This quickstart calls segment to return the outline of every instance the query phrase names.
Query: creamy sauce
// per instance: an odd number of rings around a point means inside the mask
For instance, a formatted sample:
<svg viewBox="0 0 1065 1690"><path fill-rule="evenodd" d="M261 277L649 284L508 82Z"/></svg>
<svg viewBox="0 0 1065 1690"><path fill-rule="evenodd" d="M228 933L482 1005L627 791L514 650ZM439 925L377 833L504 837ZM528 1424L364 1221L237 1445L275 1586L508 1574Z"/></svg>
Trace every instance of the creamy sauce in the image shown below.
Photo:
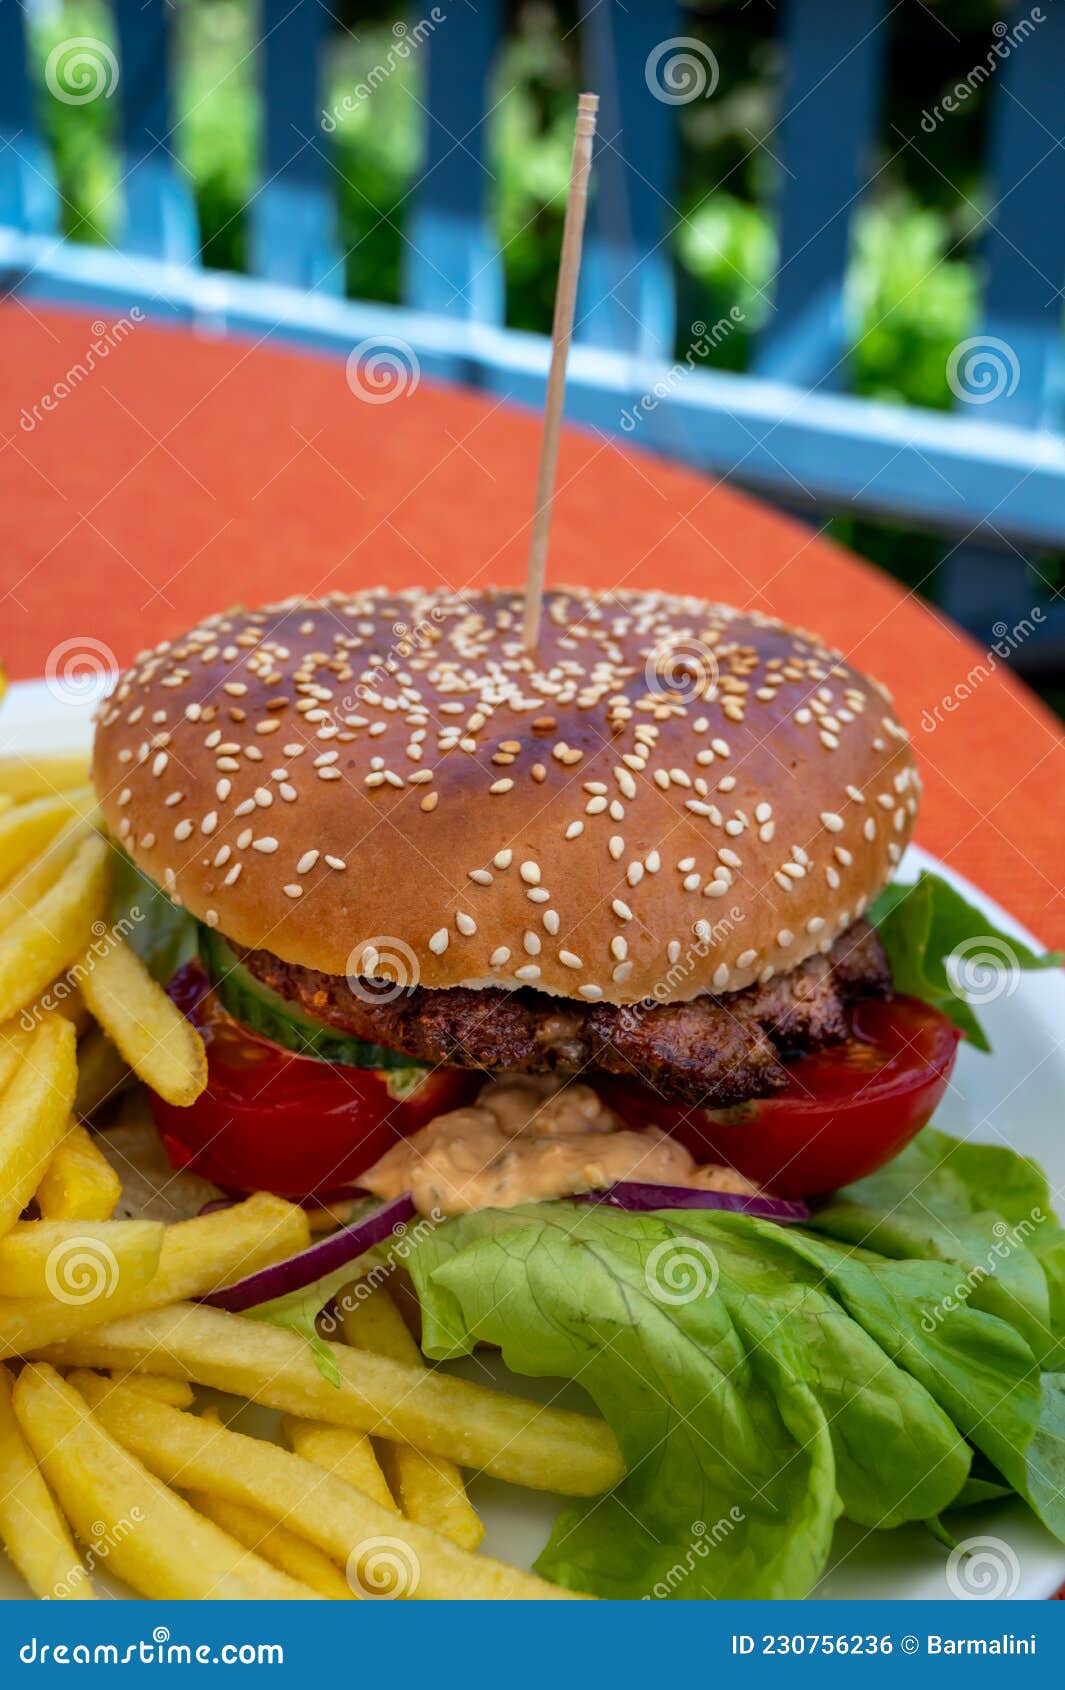
<svg viewBox="0 0 1065 1690"><path fill-rule="evenodd" d="M359 1180L364 1187L385 1200L410 1191L418 1211L451 1214L575 1195L629 1180L750 1194L758 1189L732 1169L710 1166L699 1168L682 1144L657 1129L629 1130L589 1086L548 1076L521 1075L487 1082L474 1104L437 1117L417 1133L399 1142Z"/></svg>

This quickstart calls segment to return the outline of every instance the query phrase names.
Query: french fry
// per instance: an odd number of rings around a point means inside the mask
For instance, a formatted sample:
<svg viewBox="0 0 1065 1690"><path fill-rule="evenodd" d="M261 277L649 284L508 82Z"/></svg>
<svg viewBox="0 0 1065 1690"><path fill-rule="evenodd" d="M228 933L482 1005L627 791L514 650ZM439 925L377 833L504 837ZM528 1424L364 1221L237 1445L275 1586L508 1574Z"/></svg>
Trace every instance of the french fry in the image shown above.
<svg viewBox="0 0 1065 1690"><path fill-rule="evenodd" d="M186 1410L194 1406L195 1399L193 1390L187 1382L169 1378L162 1375L146 1373L116 1372L110 1376L117 1382L177 1409Z"/></svg>
<svg viewBox="0 0 1065 1690"><path fill-rule="evenodd" d="M74 1113L79 1121L89 1120L104 1104L114 1101L132 1083L133 1075L124 1059L100 1027L93 1025L79 1041L78 1052L78 1076Z"/></svg>
<svg viewBox="0 0 1065 1690"><path fill-rule="evenodd" d="M261 1511L221 1498L204 1490L185 1493L192 1506L240 1543L327 1599L354 1600L355 1596L338 1566L320 1549Z"/></svg>
<svg viewBox="0 0 1065 1690"><path fill-rule="evenodd" d="M484 1526L468 1499L461 1471L455 1464L400 1443L382 1441L379 1452L381 1465L391 1490L405 1516L438 1531L468 1549L475 1549L484 1537ZM338 1298L344 1340L355 1348L375 1353L417 1369L424 1366L422 1354L384 1284L362 1289L365 1294Z"/></svg>
<svg viewBox="0 0 1065 1690"><path fill-rule="evenodd" d="M382 1595L377 1580L386 1569L394 1574L399 1588L386 1586L388 1594L421 1598L514 1599L565 1598L571 1594L488 1558L469 1554L444 1538L381 1507L341 1479L271 1443L201 1421L80 1371L74 1378L103 1426L159 1478L262 1510L315 1544L344 1567L354 1594Z"/></svg>
<svg viewBox="0 0 1065 1690"><path fill-rule="evenodd" d="M89 758L87 752L26 757L8 757L0 759L0 793L10 796L17 803L52 795L86 783L89 777Z"/></svg>
<svg viewBox="0 0 1065 1690"><path fill-rule="evenodd" d="M84 840L53 886L24 914L18 917L0 934L0 1023L35 1001L53 979L62 974L86 952L93 938L93 923L104 920L107 913L107 891L110 868L108 846L96 835Z"/></svg>
<svg viewBox="0 0 1065 1690"><path fill-rule="evenodd" d="M18 1223L0 1239L0 1298L50 1298L77 1303L98 1299L106 1302L120 1292L131 1292L145 1285L155 1276L165 1229L161 1223L141 1220L109 1221L95 1223L41 1220Z"/></svg>
<svg viewBox="0 0 1065 1690"><path fill-rule="evenodd" d="M134 1071L166 1101L175 1105L191 1105L205 1088L207 1079L206 1054L201 1036L152 977L133 949L126 942L118 941L88 967L81 986L90 1009Z"/></svg>
<svg viewBox="0 0 1065 1690"><path fill-rule="evenodd" d="M368 1435L347 1427L330 1426L322 1422L301 1420L292 1416L285 1416L282 1423L283 1435L293 1452L335 1474L385 1508L398 1514L398 1508Z"/></svg>
<svg viewBox="0 0 1065 1690"><path fill-rule="evenodd" d="M52 1299L0 1298L0 1356L33 1355L46 1347L70 1339L103 1321L198 1297L305 1248L310 1237L305 1213L296 1206L267 1194L258 1194L230 1208L166 1227L156 1275L145 1286L129 1293L120 1291L109 1301L66 1306ZM136 1370L174 1374L173 1368L160 1366ZM129 1367L119 1359L104 1366Z"/></svg>
<svg viewBox="0 0 1065 1690"><path fill-rule="evenodd" d="M36 1597L55 1599L92 1599L95 1594L70 1534L18 1424L12 1404L12 1380L8 1369L0 1364L0 1538L21 1575Z"/></svg>
<svg viewBox="0 0 1065 1690"><path fill-rule="evenodd" d="M76 1080L76 1043L73 1025L59 1016L46 1015L21 1049L22 1060L0 1098L4 1130L0 1134L0 1237L14 1225L32 1198L69 1120Z"/></svg>
<svg viewBox="0 0 1065 1690"><path fill-rule="evenodd" d="M38 858L73 814L80 816L86 808L94 806L95 798L91 787L83 787L59 796L38 798L16 805L0 817L0 883L5 883Z"/></svg>
<svg viewBox="0 0 1065 1690"><path fill-rule="evenodd" d="M30 1042L32 1030L27 1031L10 1023L0 1029L0 1096L4 1092L8 1084L18 1070L23 1061Z"/></svg>
<svg viewBox="0 0 1065 1690"><path fill-rule="evenodd" d="M7 796L17 805L65 794L88 785L90 781L89 754L71 754L19 756L0 757L0 794Z"/></svg>
<svg viewBox="0 0 1065 1690"><path fill-rule="evenodd" d="M290 1331L205 1306L182 1304L119 1320L47 1347L47 1358L58 1363L160 1372L220 1389L303 1418L350 1426L373 1435L408 1443L451 1461L524 1486L578 1496L600 1495L622 1477L624 1467L613 1433L601 1419L534 1403L435 1371L413 1368L341 1345L328 1346L341 1380L337 1386L321 1375L307 1341Z"/></svg>
<svg viewBox="0 0 1065 1690"><path fill-rule="evenodd" d="M43 1220L105 1221L111 1217L121 1195L121 1181L87 1129L80 1122L72 1121L56 1148L36 1193L36 1201Z"/></svg>
<svg viewBox="0 0 1065 1690"><path fill-rule="evenodd" d="M158 1599L307 1599L314 1594L250 1552L197 1513L113 1439L90 1412L82 1395L48 1366L26 1366L14 1386L14 1405L20 1426L66 1516L84 1544L100 1543L99 1521L108 1528L107 1566L142 1595ZM168 1414L179 1414L132 1392L134 1399Z"/></svg>
<svg viewBox="0 0 1065 1690"><path fill-rule="evenodd" d="M0 893L0 929L29 910L55 883L61 873L72 860L78 847L93 834L92 822L80 815L73 815L57 832L43 853L14 875Z"/></svg>

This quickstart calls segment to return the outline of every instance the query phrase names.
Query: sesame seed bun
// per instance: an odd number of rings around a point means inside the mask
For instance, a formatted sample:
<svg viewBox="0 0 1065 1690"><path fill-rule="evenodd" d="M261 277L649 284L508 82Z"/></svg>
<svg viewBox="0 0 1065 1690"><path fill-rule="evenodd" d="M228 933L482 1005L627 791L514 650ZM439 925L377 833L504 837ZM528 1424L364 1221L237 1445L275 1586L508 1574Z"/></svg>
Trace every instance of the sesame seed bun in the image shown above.
<svg viewBox="0 0 1065 1690"><path fill-rule="evenodd" d="M567 588L547 594L537 660L522 653L518 593L368 592L222 614L138 659L99 712L92 773L108 827L142 869L196 915L235 942L329 974L372 975L435 987L502 985L615 1004L726 993L789 971L852 924L890 877L913 828L919 778L884 689L849 667L816 637L750 612L652 593L591 594Z"/></svg>

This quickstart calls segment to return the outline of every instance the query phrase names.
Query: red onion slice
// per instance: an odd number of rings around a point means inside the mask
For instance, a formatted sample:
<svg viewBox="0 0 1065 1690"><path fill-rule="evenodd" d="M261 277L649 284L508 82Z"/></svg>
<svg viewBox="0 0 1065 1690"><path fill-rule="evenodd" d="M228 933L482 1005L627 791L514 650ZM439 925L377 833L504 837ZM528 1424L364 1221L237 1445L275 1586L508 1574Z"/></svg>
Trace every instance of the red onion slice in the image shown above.
<svg viewBox="0 0 1065 1690"><path fill-rule="evenodd" d="M715 1210L738 1213L782 1223L803 1223L811 1217L808 1206L802 1201L778 1199L767 1195L748 1195L697 1188L634 1182L619 1182L604 1190L581 1195L577 1201L608 1205L628 1212L639 1213L673 1209Z"/></svg>
<svg viewBox="0 0 1065 1690"><path fill-rule="evenodd" d="M403 1194L378 1208L357 1222L316 1242L297 1254L270 1265L200 1300L213 1307L237 1313L302 1289L345 1266L388 1238L399 1226L409 1221L417 1213L410 1194Z"/></svg>

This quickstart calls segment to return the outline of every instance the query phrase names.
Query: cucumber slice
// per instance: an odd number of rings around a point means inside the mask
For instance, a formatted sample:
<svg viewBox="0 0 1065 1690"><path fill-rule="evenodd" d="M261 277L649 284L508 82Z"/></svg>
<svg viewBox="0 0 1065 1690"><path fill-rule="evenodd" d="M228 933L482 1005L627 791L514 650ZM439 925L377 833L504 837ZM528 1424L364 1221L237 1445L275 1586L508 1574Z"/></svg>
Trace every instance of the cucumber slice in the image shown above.
<svg viewBox="0 0 1065 1690"><path fill-rule="evenodd" d="M330 1063L361 1068L402 1071L420 1080L426 1067L399 1052L357 1040L314 1019L298 1006L290 1003L260 981L241 963L224 938L214 930L201 926L198 939L200 960L216 994L228 1013L250 1030L295 1053Z"/></svg>

